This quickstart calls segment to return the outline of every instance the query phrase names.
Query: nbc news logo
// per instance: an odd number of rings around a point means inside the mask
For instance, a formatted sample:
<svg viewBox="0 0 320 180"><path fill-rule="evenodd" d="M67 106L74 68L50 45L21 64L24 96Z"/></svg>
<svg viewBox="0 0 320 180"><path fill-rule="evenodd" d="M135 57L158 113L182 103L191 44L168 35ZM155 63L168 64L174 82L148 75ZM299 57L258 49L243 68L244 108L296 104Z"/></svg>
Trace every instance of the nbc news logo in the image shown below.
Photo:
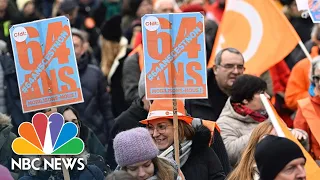
<svg viewBox="0 0 320 180"><path fill-rule="evenodd" d="M71 157L82 153L84 149L84 144L82 140L77 137L78 129L74 123L70 122L65 123L62 115L58 113L54 113L49 116L49 119L44 113L36 113L32 119L32 123L29 122L25 122L20 125L18 129L19 137L14 140L12 144L12 150L19 155L29 155L36 156L36 158L19 158L18 162L11 158L11 168L13 171L16 167L21 170L40 170L40 167L37 167L37 164L41 164L43 169L46 170L50 168L54 170L61 170L63 165L67 169L73 170L77 162L77 169L82 171L85 167L83 158L73 158Z"/></svg>

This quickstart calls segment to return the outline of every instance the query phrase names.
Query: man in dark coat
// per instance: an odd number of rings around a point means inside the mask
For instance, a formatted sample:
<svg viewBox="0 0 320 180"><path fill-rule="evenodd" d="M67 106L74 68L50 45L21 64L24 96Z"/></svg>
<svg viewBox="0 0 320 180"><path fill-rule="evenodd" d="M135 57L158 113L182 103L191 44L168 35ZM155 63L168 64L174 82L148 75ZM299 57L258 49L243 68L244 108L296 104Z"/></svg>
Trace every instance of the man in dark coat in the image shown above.
<svg viewBox="0 0 320 180"><path fill-rule="evenodd" d="M215 63L213 68L208 69L207 75L208 89L208 99L192 99L186 100L185 106L187 111L192 117L201 118L206 120L210 120L215 121L217 120L228 98L230 89L232 85L236 78L244 72L244 59L241 53L237 49L231 48L222 49L216 56Z"/></svg>
<svg viewBox="0 0 320 180"><path fill-rule="evenodd" d="M90 60L88 53L85 52L84 41L82 34L82 32L76 29L72 29L73 41L79 72L82 90L84 99L84 103L76 104L72 106L80 113L80 118L88 127L94 131L103 145L107 144L109 134L114 122L114 118L111 109L111 102L110 97L107 91L107 85L104 77L101 71L97 66L89 64Z"/></svg>

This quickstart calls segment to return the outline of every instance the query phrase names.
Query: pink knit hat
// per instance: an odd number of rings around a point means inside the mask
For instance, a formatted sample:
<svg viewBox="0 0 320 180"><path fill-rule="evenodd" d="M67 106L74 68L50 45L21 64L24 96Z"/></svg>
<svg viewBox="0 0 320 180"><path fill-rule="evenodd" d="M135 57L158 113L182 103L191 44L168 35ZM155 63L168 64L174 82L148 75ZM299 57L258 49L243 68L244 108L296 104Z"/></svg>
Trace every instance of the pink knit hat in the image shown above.
<svg viewBox="0 0 320 180"><path fill-rule="evenodd" d="M135 128L125 131L119 133L115 138L113 144L115 153L115 157L116 161L119 166L123 167L137 163L153 159L153 158L157 157L158 153L158 149L153 141L151 136L147 129L139 127L140 128Z"/></svg>
<svg viewBox="0 0 320 180"><path fill-rule="evenodd" d="M11 174L7 168L2 165L0 165L0 179L3 180L14 180Z"/></svg>

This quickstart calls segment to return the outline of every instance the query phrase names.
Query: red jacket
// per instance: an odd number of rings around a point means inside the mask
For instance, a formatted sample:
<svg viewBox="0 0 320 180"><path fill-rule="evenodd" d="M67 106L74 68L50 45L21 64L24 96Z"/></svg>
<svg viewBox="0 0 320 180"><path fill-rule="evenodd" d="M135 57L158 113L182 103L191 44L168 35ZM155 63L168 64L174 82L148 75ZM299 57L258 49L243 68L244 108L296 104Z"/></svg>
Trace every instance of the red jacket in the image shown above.
<svg viewBox="0 0 320 180"><path fill-rule="evenodd" d="M309 136L310 144L310 153L313 157L316 160L320 160L320 148L319 144L320 140L320 128L319 130L320 122L320 99L319 95L314 97L308 97L304 99L298 101L298 109L294 122L294 128L298 128L303 130L307 132Z"/></svg>
<svg viewBox="0 0 320 180"><path fill-rule="evenodd" d="M287 65L285 61L283 60L271 68L269 70L273 83L273 90L274 94L278 93L279 92L285 92L285 91L290 74L290 70Z"/></svg>

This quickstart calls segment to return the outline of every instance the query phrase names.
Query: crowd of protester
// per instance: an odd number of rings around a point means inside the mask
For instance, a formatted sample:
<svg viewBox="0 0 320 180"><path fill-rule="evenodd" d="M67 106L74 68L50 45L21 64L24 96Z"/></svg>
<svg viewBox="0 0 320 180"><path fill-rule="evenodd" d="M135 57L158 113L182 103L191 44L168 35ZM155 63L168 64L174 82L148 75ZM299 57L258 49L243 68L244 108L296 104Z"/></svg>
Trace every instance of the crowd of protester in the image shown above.
<svg viewBox="0 0 320 180"><path fill-rule="evenodd" d="M24 122L31 122L32 116L38 112L26 113L22 112L17 79L9 32L9 28L15 24L64 15L70 20L73 45L84 99L83 103L60 107L54 107L39 111L48 115L57 112L62 114L66 122L74 122L78 129L78 137L84 141L85 149L78 157L85 158L85 167L83 171L73 170L68 172L71 180L135 180L157 180L185 180L226 180L286 180L307 179L304 167L306 159L299 146L289 139L278 137L259 95L264 94L273 104L277 112L285 122L293 136L299 141L316 162L320 165L320 83L320 25L312 22L310 17L302 18L295 0L275 0L299 35L314 61L310 61L298 45L287 57L258 77L245 74L245 59L240 51L232 47L220 50L215 57L215 65L207 69L208 99L195 99L177 100L179 152L179 166L175 160L173 118L172 113L172 100L147 100L145 96L145 85L142 40L141 18L144 14L161 13L200 12L205 16L205 31L206 59L210 59L217 31L222 19L226 0L188 0L182 1L166 0L0 0L0 159L0 180L20 179L25 180L55 180L64 179L64 172L55 170L44 171L39 163L40 170L19 171L11 169L11 158L16 159L20 157L12 151L11 144L18 135L18 126Z"/></svg>

